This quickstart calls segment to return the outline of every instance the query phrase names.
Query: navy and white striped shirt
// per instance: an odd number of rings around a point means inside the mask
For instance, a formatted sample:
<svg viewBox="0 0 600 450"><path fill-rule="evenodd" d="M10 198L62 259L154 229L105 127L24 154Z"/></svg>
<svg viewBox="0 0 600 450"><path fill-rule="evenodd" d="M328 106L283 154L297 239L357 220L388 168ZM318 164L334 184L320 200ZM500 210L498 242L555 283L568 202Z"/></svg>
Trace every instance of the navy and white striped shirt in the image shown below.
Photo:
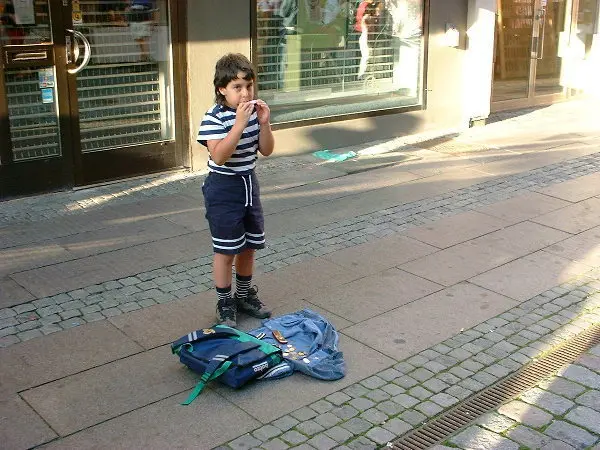
<svg viewBox="0 0 600 450"><path fill-rule="evenodd" d="M211 171L229 175L240 175L247 174L255 168L259 141L259 135L260 127L255 109L250 117L248 124L244 130L236 148L234 152L228 160L221 166L217 165L209 155L208 166L209 170ZM225 138L232 128L235 122L236 116L236 111L224 105L215 104L206 113L201 123L197 139L199 143L207 147L207 141L212 140L221 140Z"/></svg>

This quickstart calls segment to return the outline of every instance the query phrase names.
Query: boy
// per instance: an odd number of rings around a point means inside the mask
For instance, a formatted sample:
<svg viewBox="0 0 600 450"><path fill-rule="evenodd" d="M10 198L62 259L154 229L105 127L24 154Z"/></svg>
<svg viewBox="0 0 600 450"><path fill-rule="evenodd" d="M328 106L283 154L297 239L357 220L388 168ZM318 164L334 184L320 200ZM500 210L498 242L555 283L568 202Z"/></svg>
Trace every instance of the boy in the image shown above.
<svg viewBox="0 0 600 450"><path fill-rule="evenodd" d="M271 313L257 297L257 290L250 287L253 271L255 249L265 248L265 240L263 214L259 194L259 186L254 171L258 151L268 157L274 150L274 139L270 124L270 109L263 100L254 100L255 72L249 60L241 54L226 54L216 63L214 81L216 103L204 115L197 140L209 150L209 173L202 188L205 200L206 214L212 236L214 253L213 274L218 299L216 313L218 322L235 328L237 322L237 310L243 311L255 317L264 318L270 317ZM231 296L232 264L236 270L236 293Z"/></svg>

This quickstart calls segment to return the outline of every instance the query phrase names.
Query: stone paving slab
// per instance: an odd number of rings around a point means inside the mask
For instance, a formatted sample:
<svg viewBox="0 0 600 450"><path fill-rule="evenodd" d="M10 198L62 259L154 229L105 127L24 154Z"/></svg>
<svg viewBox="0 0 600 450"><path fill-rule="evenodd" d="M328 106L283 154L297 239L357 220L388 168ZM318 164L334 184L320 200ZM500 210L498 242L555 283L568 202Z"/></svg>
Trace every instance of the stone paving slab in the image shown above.
<svg viewBox="0 0 600 450"><path fill-rule="evenodd" d="M133 220L124 224L117 225L99 230L87 232L56 239L56 243L78 257L83 257L107 252L137 245L186 234L190 232L187 228L175 224L162 217L161 218Z"/></svg>
<svg viewBox="0 0 600 450"><path fill-rule="evenodd" d="M376 240L339 250L324 256L324 258L337 264L343 267L350 268L359 269L362 274L366 276L375 274L434 252L436 248L406 236L390 235Z"/></svg>
<svg viewBox="0 0 600 450"><path fill-rule="evenodd" d="M118 270L108 264L102 263L99 256L94 256L89 258L74 260L49 266L40 267L21 272L14 273L9 277L25 288L37 298L41 298L58 294L94 284L116 279L121 274Z"/></svg>
<svg viewBox="0 0 600 450"><path fill-rule="evenodd" d="M210 448L217 442L224 442L261 426L259 422L247 413L233 405L221 396L208 389L202 393L202 402L196 402L188 407L183 407L179 404L186 399L187 393L179 394L86 429L61 440L57 440L43 447L49 449L94 449L105 448L129 450L135 448L154 448L158 449L175 448Z"/></svg>
<svg viewBox="0 0 600 450"><path fill-rule="evenodd" d="M7 393L11 394L73 374L78 373L99 365L135 354L143 350L139 345L130 339L109 323L104 321L74 328L45 337L41 346L39 340L33 340L25 342L20 345L2 349L0 356L0 399Z"/></svg>
<svg viewBox="0 0 600 450"><path fill-rule="evenodd" d="M20 396L61 436L65 436L171 396L193 388L196 383L196 378L192 371L186 370L171 353L170 346L164 346L99 366L23 392Z"/></svg>
<svg viewBox="0 0 600 450"><path fill-rule="evenodd" d="M148 271L161 268L179 263L187 262L195 258L199 254L207 254L212 251L212 242L209 231L201 231L173 237L107 253L98 256L99 261L119 271L122 276L134 275L142 271Z"/></svg>
<svg viewBox="0 0 600 450"><path fill-rule="evenodd" d="M57 434L17 395L15 394L9 397L0 397L0 436L3 448L10 449L20 449L31 448L49 441L57 437Z"/></svg>
<svg viewBox="0 0 600 450"><path fill-rule="evenodd" d="M347 269L331 262L322 257L312 259L285 266L277 270L256 276L255 281L260 287L260 294L271 307L275 307L293 300L307 299L316 293L343 285L363 277L359 270Z"/></svg>
<svg viewBox="0 0 600 450"><path fill-rule="evenodd" d="M402 305L419 299L431 293L442 289L442 286L395 268L380 273L362 278L335 288L329 288L328 290L307 298L307 300L353 322L357 323L387 312Z"/></svg>
<svg viewBox="0 0 600 450"><path fill-rule="evenodd" d="M275 190L288 189L329 179L341 177L348 173L336 165L329 167L325 165L311 165L302 170L281 172L269 174L261 184L261 190L263 194Z"/></svg>
<svg viewBox="0 0 600 450"><path fill-rule="evenodd" d="M384 208L398 205L398 199L407 199L400 191L417 188L410 188L411 185L403 185L375 190L370 190L365 193L358 193L351 195L345 195L335 200L335 206L330 202L322 202L309 205L298 209L281 212L265 222L266 233L270 236L278 237L332 223L341 221L361 215L368 214ZM301 221L293 220L298 217L302 217ZM449 189L446 185L443 190ZM341 193L346 191L340 189Z"/></svg>
<svg viewBox="0 0 600 450"><path fill-rule="evenodd" d="M30 245L0 249L0 276L4 277L14 273L33 269L76 259L77 255L50 241L33 245Z"/></svg>
<svg viewBox="0 0 600 450"><path fill-rule="evenodd" d="M561 208L568 206L568 202L545 195L534 192L530 192L507 200L497 202L492 205L476 208L475 211L497 217L509 223L515 223L530 219Z"/></svg>
<svg viewBox="0 0 600 450"><path fill-rule="evenodd" d="M520 257L544 248L555 243L571 237L569 233L547 227L528 221L524 221L505 228L474 239L470 241L473 245L478 246L487 247L498 251L503 250L511 253L516 257Z"/></svg>
<svg viewBox="0 0 600 450"><path fill-rule="evenodd" d="M110 201L101 205L100 209L87 210L83 213L46 218L39 220L22 223L17 227L8 224L0 229L0 248L19 246L88 232L96 231L133 222L161 217L168 217L197 207L198 202L183 196L178 196L176 200L165 195L158 203L161 207L150 202L151 199L124 204L113 205ZM3 202L3 208L7 206L7 202Z"/></svg>
<svg viewBox="0 0 600 450"><path fill-rule="evenodd" d="M598 226L565 240L544 249L547 252L585 264L589 266L600 266L600 226Z"/></svg>
<svg viewBox="0 0 600 450"><path fill-rule="evenodd" d="M577 179L557 184L553 186L541 189L537 192L553 197L571 202L579 202L595 196L600 195L600 174L596 173L581 177Z"/></svg>
<svg viewBox="0 0 600 450"><path fill-rule="evenodd" d="M594 198L589 199L538 217L532 220L538 223L574 234L580 233L596 226L600 223L600 199Z"/></svg>
<svg viewBox="0 0 600 450"><path fill-rule="evenodd" d="M430 150L419 148L410 152L416 159L402 164L410 172L423 177L430 177L452 169L457 170L476 167L477 163L465 158L457 157Z"/></svg>
<svg viewBox="0 0 600 450"><path fill-rule="evenodd" d="M520 173L526 170L533 170L547 165L560 163L575 156L583 156L597 152L596 147L582 143L578 143L574 144L570 142L561 146L550 149L547 143L542 143L538 145L528 143L524 143L511 148L511 152L516 152L514 157L491 162L480 167L479 170L491 175L503 175L503 176ZM519 154L518 152L527 152L523 154Z"/></svg>
<svg viewBox="0 0 600 450"><path fill-rule="evenodd" d="M503 249L494 249L482 244L476 245L471 242L466 242L426 256L417 260L398 266L403 270L445 286L451 286L502 265L516 258L513 253Z"/></svg>
<svg viewBox="0 0 600 450"><path fill-rule="evenodd" d="M208 229L208 223L205 219L205 207L198 207L196 208L190 208L186 211L168 215L165 219L172 223L186 228L191 231L203 231Z"/></svg>
<svg viewBox="0 0 600 450"><path fill-rule="evenodd" d="M7 277L2 277L0 280L0 309L8 308L12 306L31 301L35 299L33 295L13 280Z"/></svg>
<svg viewBox="0 0 600 450"><path fill-rule="evenodd" d="M398 360L426 349L456 334L461 330L482 322L503 312L516 304L513 300L469 283L461 283L440 291L348 328L344 332L355 339L365 343L381 352ZM424 334L423 329L429 330Z"/></svg>
<svg viewBox="0 0 600 450"><path fill-rule="evenodd" d="M407 232L406 235L415 239L442 249L461 243L503 228L510 223L494 217L476 212L470 211L464 213L441 219L432 224L415 228Z"/></svg>
<svg viewBox="0 0 600 450"><path fill-rule="evenodd" d="M108 318L111 323L131 339L146 349L152 349L171 342L197 328L199 323L208 323L211 319L214 320L214 292L205 292L184 298L177 302L162 304L156 304L133 311Z"/></svg>
<svg viewBox="0 0 600 450"><path fill-rule="evenodd" d="M530 298L587 270L589 266L554 255L544 251L539 251L472 278L470 282L493 291L502 293L507 296L519 301L523 301Z"/></svg>
<svg viewBox="0 0 600 450"><path fill-rule="evenodd" d="M114 280L120 276L134 275L143 270L148 271L164 267L166 265L188 261L200 253L210 252L210 232L198 232L139 245L132 247L92 256L71 261L12 274L11 278L39 298L58 294L100 283Z"/></svg>
<svg viewBox="0 0 600 450"><path fill-rule="evenodd" d="M78 233L102 228L107 225L91 220L85 222L85 224L80 224L81 219L78 215L71 217L62 217L55 219L48 219L34 222L19 224L19 226L9 225L0 228L0 248L6 248L22 246Z"/></svg>

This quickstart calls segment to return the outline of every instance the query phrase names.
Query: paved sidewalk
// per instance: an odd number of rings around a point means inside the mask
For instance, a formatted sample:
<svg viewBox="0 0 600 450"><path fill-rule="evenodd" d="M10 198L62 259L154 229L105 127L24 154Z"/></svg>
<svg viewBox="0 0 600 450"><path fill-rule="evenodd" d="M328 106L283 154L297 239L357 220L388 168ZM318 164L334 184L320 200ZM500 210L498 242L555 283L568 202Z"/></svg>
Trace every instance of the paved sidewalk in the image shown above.
<svg viewBox="0 0 600 450"><path fill-rule="evenodd" d="M197 379L169 353L168 344L179 336L212 323L215 303L210 277L211 250L200 190L203 174L174 173L81 190L2 202L0 221L0 347L0 439L10 448L232 448L374 448L384 445L600 320L600 135L592 102L576 101L499 117L493 124L461 133L403 138L337 150L358 152L361 157L338 163L323 162L310 155L262 160L261 177L269 247L258 254L256 279L262 298L281 314L308 307L326 316L338 329L349 372L343 380L325 383L298 374L277 382L258 383L236 392L213 383L190 407L179 406ZM599 444L600 382L597 347L573 365L449 439L445 446L465 448L591 448ZM256 328L257 320L242 318L241 328Z"/></svg>

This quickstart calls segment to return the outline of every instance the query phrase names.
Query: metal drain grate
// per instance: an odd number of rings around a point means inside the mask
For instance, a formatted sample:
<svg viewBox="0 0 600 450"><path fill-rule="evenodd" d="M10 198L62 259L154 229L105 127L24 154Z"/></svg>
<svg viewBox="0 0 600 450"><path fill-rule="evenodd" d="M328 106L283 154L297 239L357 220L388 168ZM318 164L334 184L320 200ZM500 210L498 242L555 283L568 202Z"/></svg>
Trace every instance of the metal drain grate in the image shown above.
<svg viewBox="0 0 600 450"><path fill-rule="evenodd" d="M426 449L441 443L457 431L469 424L481 415L498 407L505 402L512 399L522 392L534 386L543 379L551 375L565 365L572 362L583 353L600 342L600 323L591 327L564 343L549 353L473 396L463 401L438 417L392 443L391 449L412 450Z"/></svg>

